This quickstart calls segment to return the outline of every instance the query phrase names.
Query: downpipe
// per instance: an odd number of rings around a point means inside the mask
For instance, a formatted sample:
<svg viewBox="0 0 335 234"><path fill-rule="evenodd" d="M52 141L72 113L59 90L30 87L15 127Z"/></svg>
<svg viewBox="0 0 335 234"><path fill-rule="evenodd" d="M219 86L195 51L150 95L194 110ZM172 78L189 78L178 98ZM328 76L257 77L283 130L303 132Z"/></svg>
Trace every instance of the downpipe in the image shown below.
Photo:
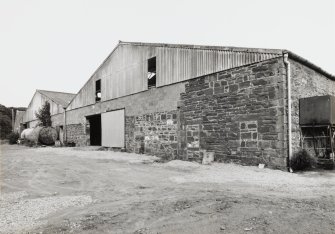
<svg viewBox="0 0 335 234"><path fill-rule="evenodd" d="M288 53L285 53L284 56L284 62L286 66L286 70L287 88L287 95L288 115L288 156L288 160L287 164L288 168L288 171L292 172L291 166L290 163L292 156L292 125L291 121L292 117L292 111L291 102L292 104L291 97L291 68L290 63L288 59Z"/></svg>
<svg viewBox="0 0 335 234"><path fill-rule="evenodd" d="M63 144L66 144L67 140L67 129L66 114L66 108L64 108L64 125L63 129L64 133L63 132L64 136L64 140L62 141L64 141Z"/></svg>

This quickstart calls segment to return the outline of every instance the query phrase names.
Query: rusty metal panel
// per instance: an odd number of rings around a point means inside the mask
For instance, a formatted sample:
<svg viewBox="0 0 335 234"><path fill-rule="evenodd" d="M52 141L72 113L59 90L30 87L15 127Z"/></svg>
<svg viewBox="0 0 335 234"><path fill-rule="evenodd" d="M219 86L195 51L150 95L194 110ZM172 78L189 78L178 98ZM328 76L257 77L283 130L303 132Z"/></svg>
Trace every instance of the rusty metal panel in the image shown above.
<svg viewBox="0 0 335 234"><path fill-rule="evenodd" d="M317 96L299 99L299 107L300 111L299 112L300 114L299 119L300 125L317 125L330 124L334 125L335 123L335 97L327 95L328 96Z"/></svg>
<svg viewBox="0 0 335 234"><path fill-rule="evenodd" d="M102 146L109 147L118 147L123 148L125 145L125 122L124 109L113 111L112 111L104 113L101 114L101 118L102 140Z"/></svg>

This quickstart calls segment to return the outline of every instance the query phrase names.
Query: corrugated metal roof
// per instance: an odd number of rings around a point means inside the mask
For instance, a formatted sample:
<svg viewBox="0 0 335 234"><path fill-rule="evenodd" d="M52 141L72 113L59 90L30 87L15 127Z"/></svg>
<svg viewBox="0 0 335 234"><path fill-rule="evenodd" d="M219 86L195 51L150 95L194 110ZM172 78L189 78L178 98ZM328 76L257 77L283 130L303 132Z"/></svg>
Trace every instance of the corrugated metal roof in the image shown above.
<svg viewBox="0 0 335 234"><path fill-rule="evenodd" d="M199 45L185 44L181 44L161 43L153 43L135 42L131 42L119 41L119 45L125 45L130 44L128 45L143 46L157 47L178 48L188 49L215 50L227 51L236 52L243 52L264 53L268 53L281 55L283 51L282 49L275 49L255 48L239 47L217 46Z"/></svg>
<svg viewBox="0 0 335 234"><path fill-rule="evenodd" d="M65 108L68 106L71 101L75 96L77 94L69 93L59 92L53 91L41 90L37 90L37 92L41 93L41 94L46 96L52 100L56 103L59 104Z"/></svg>

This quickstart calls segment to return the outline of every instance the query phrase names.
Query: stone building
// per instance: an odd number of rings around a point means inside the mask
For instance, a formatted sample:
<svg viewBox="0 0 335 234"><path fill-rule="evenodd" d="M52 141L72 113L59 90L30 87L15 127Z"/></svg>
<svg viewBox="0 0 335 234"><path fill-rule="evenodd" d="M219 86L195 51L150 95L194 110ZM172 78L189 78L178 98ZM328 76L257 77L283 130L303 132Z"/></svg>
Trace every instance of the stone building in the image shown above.
<svg viewBox="0 0 335 234"><path fill-rule="evenodd" d="M308 61L289 51L283 50L167 44L120 42L98 68L66 108L66 140L77 145L99 145L109 147L124 148L129 152L152 154L168 159L201 160L203 152L214 152L216 161L230 161L245 164L253 164L264 163L273 168L283 168L287 167L289 157L303 146L302 139L302 128L299 124L299 99L307 97L329 95L335 95L335 77Z"/></svg>

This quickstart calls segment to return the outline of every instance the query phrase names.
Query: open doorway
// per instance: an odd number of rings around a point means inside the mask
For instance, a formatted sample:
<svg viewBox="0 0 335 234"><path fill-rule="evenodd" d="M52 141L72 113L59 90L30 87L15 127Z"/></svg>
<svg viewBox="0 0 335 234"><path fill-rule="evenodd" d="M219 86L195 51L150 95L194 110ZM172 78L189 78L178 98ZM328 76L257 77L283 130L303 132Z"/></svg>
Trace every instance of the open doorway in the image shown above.
<svg viewBox="0 0 335 234"><path fill-rule="evenodd" d="M100 114L98 115L88 116L87 119L89 122L89 126L90 126L89 130L90 140L90 145L95 146L100 146L101 144L101 116Z"/></svg>

